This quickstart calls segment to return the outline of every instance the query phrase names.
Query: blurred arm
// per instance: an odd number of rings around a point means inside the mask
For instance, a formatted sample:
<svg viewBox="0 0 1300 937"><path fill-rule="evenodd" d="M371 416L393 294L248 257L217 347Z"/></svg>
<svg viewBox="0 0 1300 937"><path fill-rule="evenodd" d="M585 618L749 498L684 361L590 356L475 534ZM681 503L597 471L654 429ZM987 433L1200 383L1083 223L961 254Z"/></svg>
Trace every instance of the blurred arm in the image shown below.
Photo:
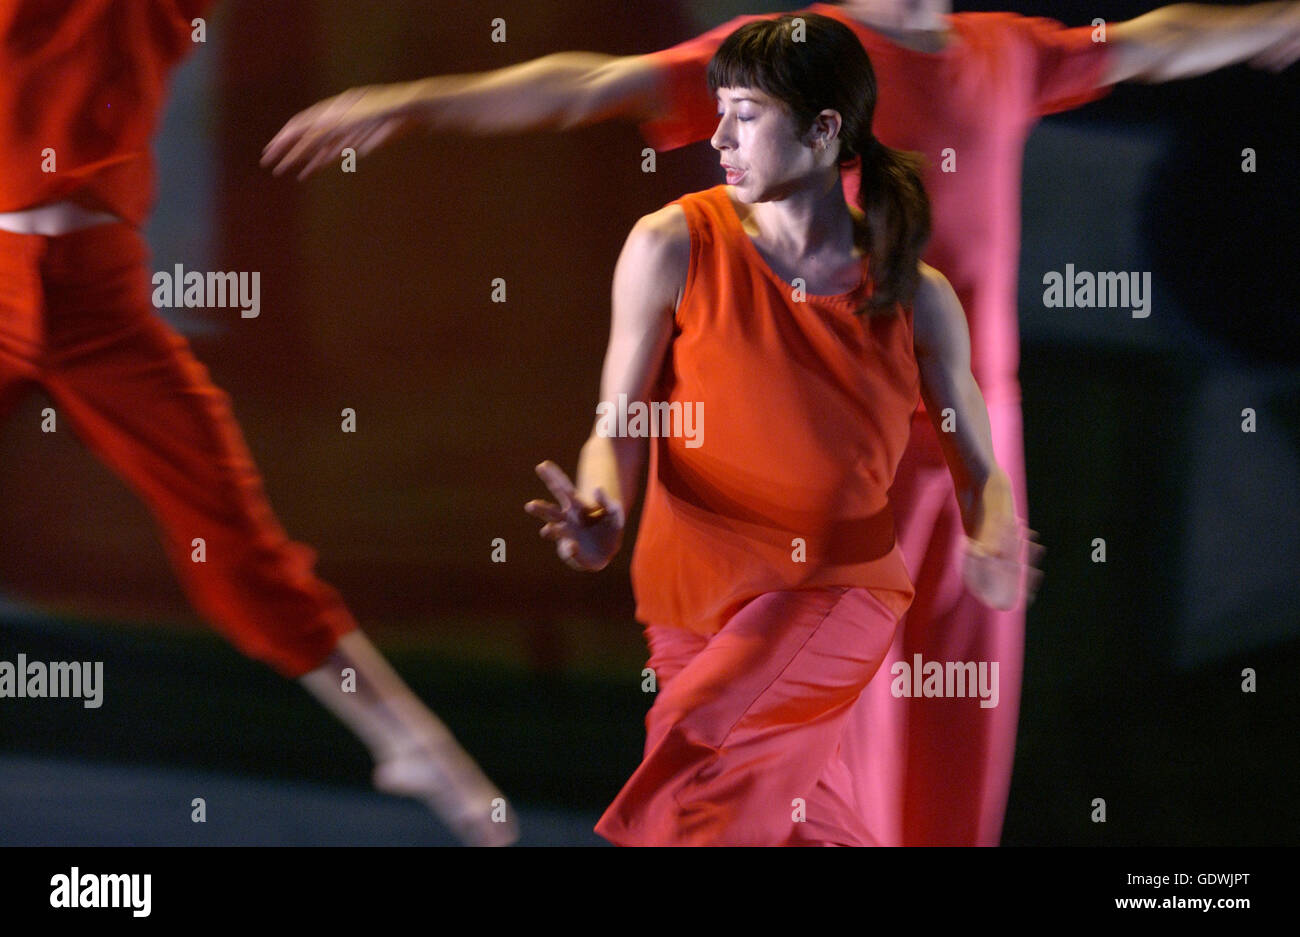
<svg viewBox="0 0 1300 937"><path fill-rule="evenodd" d="M1260 67L1281 70L1300 57L1300 2L1274 2L1235 7L1201 4L1173 4L1110 27L1106 40L1114 45L1105 84L1129 80L1156 83L1192 77L1247 60Z"/></svg>
<svg viewBox="0 0 1300 937"><path fill-rule="evenodd" d="M654 114L659 104L659 71L650 57L617 57L588 53L560 53L481 74L440 76L404 83L357 87L319 102L293 116L264 148L261 162L279 174L294 166L301 166L300 179L340 158L349 147L361 157L419 128L493 134L576 127L615 117L644 120Z"/></svg>
<svg viewBox="0 0 1300 937"><path fill-rule="evenodd" d="M653 62L642 56L616 56L579 52L562 52L485 73L433 77L412 83L416 109L423 123L435 130L455 130L484 134L578 127L614 118L646 121L659 109L657 75Z"/></svg>

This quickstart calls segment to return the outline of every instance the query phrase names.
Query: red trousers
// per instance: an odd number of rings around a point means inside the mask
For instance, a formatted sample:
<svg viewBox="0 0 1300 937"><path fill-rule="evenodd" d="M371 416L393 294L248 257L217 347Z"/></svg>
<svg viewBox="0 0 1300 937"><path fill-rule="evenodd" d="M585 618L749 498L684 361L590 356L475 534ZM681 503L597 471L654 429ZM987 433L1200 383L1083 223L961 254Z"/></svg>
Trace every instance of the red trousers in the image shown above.
<svg viewBox="0 0 1300 937"><path fill-rule="evenodd" d="M716 635L706 638L680 628L648 627L658 694L646 718L647 736L644 760L597 824L596 832L618 845L875 845L874 839L853 802L852 780L838 752L846 718L890 647L897 622L892 612L863 588L840 588L766 593L745 605Z"/></svg>
<svg viewBox="0 0 1300 937"><path fill-rule="evenodd" d="M225 394L215 387L182 338L157 317L151 303L147 251L137 231L125 224L109 224L54 237L0 232L0 416L8 412L21 393L36 386L53 399L60 426L66 425L146 503L158 525L172 565L194 607L241 651L294 678L316 667L356 623L336 592L313 575L314 554L308 547L290 541L272 513ZM204 540L205 562L192 560L195 539Z"/></svg>
<svg viewBox="0 0 1300 937"><path fill-rule="evenodd" d="M916 422L890 492L900 545L916 590L914 603L902 619L887 658L849 717L842 755L852 775L858 806L872 834L884 845L999 845L1011 780L1023 668L1025 624L1024 607L1004 613L984 606L965 589L962 581L963 531L952 481L933 427L923 418ZM898 660L913 665L917 653L926 661L998 662L999 698L996 707L982 707L979 698L893 697L890 670ZM996 458L1013 483L1018 514L1028 516L1021 413L1018 402L988 404Z"/></svg>

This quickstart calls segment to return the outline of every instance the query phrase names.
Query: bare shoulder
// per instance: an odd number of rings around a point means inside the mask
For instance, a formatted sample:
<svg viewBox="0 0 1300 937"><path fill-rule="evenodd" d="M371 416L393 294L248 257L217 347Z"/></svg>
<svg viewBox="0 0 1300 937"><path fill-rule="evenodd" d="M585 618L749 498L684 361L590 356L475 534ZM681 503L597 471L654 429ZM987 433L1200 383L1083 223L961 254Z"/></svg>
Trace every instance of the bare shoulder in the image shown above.
<svg viewBox="0 0 1300 937"><path fill-rule="evenodd" d="M942 355L967 347L969 340L963 307L951 284L942 272L922 262L919 266L920 276L914 301L913 312L914 344L918 355Z"/></svg>
<svg viewBox="0 0 1300 937"><path fill-rule="evenodd" d="M624 255L635 259L652 271L661 274L674 274L680 272L684 279L690 258L690 233L685 212L680 205L670 205L639 218L628 237L624 249Z"/></svg>
<svg viewBox="0 0 1300 937"><path fill-rule="evenodd" d="M616 306L623 308L675 309L681 300L689 273L691 249L689 229L684 211L679 205L671 205L640 218L626 239L615 270L614 291Z"/></svg>
<svg viewBox="0 0 1300 937"><path fill-rule="evenodd" d="M689 230L685 212L681 205L673 204L641 217L634 226L631 236L637 236L662 249L675 249L684 244L689 248Z"/></svg>
<svg viewBox="0 0 1300 937"><path fill-rule="evenodd" d="M924 305L927 309L932 309L936 306L956 301L955 292L950 282L941 271L923 262L919 262L918 266L920 277L917 288L916 303L918 307Z"/></svg>

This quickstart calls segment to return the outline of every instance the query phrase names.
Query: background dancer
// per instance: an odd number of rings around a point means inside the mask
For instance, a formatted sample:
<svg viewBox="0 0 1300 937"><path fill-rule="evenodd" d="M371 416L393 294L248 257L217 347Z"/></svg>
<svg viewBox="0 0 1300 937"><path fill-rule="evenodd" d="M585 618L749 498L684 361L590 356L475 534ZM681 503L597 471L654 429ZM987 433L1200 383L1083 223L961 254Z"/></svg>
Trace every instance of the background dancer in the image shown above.
<svg viewBox="0 0 1300 937"><path fill-rule="evenodd" d="M149 149L169 73L193 46L191 20L209 8L206 1L131 3L132 17L117 0L25 1L0 4L4 82L0 83L0 298L0 412L6 412L32 387L44 390L83 442L145 501L158 523L171 563L194 606L241 651L299 682L358 736L375 758L374 784L381 790L421 799L467 843L506 844L516 837L515 823L496 790L437 717L414 696L361 632L337 593L313 575L314 552L288 539L265 499L262 484L224 394L214 386L183 338L159 319L151 304L146 249L139 233L153 199L153 170ZM204 562L191 557L197 539L204 541Z"/></svg>

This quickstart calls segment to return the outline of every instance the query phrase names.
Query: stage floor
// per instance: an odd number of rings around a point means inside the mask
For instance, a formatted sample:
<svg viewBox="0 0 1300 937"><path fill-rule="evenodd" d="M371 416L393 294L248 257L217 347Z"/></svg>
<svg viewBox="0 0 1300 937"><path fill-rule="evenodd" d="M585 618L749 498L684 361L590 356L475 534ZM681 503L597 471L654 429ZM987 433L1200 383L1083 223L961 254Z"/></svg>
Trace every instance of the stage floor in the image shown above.
<svg viewBox="0 0 1300 937"><path fill-rule="evenodd" d="M452 846L458 843L420 803L348 786L262 779L197 771L7 755L0 757L0 846ZM522 846L604 845L592 830L597 814L518 807ZM191 801L200 796L206 803L206 823L193 823Z"/></svg>

